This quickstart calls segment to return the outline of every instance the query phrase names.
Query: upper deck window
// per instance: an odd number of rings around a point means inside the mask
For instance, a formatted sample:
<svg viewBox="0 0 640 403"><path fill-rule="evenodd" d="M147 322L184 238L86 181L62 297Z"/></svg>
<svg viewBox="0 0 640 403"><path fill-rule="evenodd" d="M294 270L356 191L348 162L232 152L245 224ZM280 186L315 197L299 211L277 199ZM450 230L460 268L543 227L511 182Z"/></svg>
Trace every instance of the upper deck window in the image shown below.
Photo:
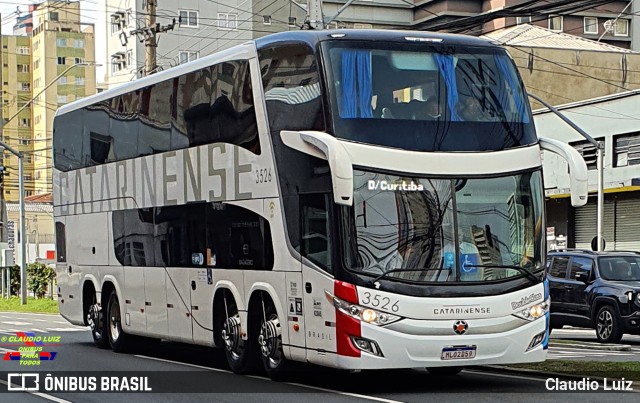
<svg viewBox="0 0 640 403"><path fill-rule="evenodd" d="M491 151L535 143L536 139L529 107L524 94L523 87L512 61L502 49L489 47L447 46L440 44L380 43L373 50L369 42L333 42L324 43L323 49L332 111L334 135L345 139L418 151Z"/></svg>

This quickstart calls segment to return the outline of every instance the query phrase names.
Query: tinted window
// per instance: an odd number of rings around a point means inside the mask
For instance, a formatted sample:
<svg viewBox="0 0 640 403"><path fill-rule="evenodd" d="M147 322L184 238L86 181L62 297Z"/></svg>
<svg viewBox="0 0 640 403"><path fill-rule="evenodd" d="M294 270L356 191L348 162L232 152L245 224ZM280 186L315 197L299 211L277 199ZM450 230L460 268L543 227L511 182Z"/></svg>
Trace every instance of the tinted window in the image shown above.
<svg viewBox="0 0 640 403"><path fill-rule="evenodd" d="M318 194L314 195L307 195L301 196L301 221L302 225L301 238L302 255L326 270L332 272L331 262L330 223L328 207L330 205L329 194Z"/></svg>
<svg viewBox="0 0 640 403"><path fill-rule="evenodd" d="M259 52L262 78L268 115L271 132L279 135L280 130L325 130L320 84L316 60L310 48L299 45L266 49Z"/></svg>
<svg viewBox="0 0 640 403"><path fill-rule="evenodd" d="M221 203L199 203L187 205L117 211L113 212L114 244L116 256L121 264L129 266L216 267L231 269L271 270L273 263L273 251L269 224L263 217L242 207Z"/></svg>
<svg viewBox="0 0 640 403"><path fill-rule="evenodd" d="M154 251L154 234L153 213L152 209L138 209L134 210L129 210L117 211L113 213L114 221L119 224L114 226L114 244L116 257L121 264L127 266L155 266Z"/></svg>
<svg viewBox="0 0 640 403"><path fill-rule="evenodd" d="M571 262L570 275L569 279L576 279L576 273L583 272L590 273L593 267L593 260L588 258L578 257L573 257Z"/></svg>
<svg viewBox="0 0 640 403"><path fill-rule="evenodd" d="M55 224L56 246L57 262L66 262L66 237L65 224L57 221Z"/></svg>
<svg viewBox="0 0 640 403"><path fill-rule="evenodd" d="M59 116L55 118L53 140L55 168L64 171L199 145L221 142L237 145L259 155L260 149L250 76L250 70L248 61L230 61L130 92Z"/></svg>
<svg viewBox="0 0 640 403"><path fill-rule="evenodd" d="M222 63L208 68L184 75L178 78L176 128L186 137L189 146L193 146L218 142L224 142L237 145L259 154L260 150L253 99L249 65L248 61L233 61Z"/></svg>
<svg viewBox="0 0 640 403"><path fill-rule="evenodd" d="M634 256L616 256L612 257L603 257L599 258L599 270L601 277L607 280L618 281L640 281L640 257Z"/></svg>
<svg viewBox="0 0 640 403"><path fill-rule="evenodd" d="M569 262L569 257L554 257L551 266L549 270L549 275L558 278L566 278L567 269Z"/></svg>

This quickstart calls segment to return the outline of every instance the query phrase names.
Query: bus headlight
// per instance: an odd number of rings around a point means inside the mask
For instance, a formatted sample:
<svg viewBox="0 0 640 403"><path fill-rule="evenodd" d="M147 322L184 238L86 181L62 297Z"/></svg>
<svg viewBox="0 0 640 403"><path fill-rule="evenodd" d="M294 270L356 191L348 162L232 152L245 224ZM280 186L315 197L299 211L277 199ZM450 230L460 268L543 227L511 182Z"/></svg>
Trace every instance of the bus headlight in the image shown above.
<svg viewBox="0 0 640 403"><path fill-rule="evenodd" d="M545 315L549 310L550 304L550 300L549 298L543 302L524 309L518 312L513 313L513 315L526 320L533 321L540 318L545 316Z"/></svg>
<svg viewBox="0 0 640 403"><path fill-rule="evenodd" d="M325 294L328 300L333 304L336 309L345 314L354 318L373 325L382 326L395 322L403 318L399 316L395 315L370 308L347 302L333 295L329 292L325 290Z"/></svg>

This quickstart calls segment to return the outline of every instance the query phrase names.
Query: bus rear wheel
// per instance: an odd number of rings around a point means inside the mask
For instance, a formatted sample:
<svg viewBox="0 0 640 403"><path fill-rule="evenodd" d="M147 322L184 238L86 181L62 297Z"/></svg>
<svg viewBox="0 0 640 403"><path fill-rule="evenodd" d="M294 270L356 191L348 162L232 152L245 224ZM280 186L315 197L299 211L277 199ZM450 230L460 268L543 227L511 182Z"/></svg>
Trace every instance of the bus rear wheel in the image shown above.
<svg viewBox="0 0 640 403"><path fill-rule="evenodd" d="M248 372L253 369L252 360L255 360L255 348L252 355L250 339L243 340L242 335L241 319L234 299L229 297L225 294L223 298L225 316L221 328L220 338L223 343L228 364L231 370L235 373L240 374Z"/></svg>
<svg viewBox="0 0 640 403"><path fill-rule="evenodd" d="M97 300L95 293L93 293L92 301L87 313L87 323L91 330L93 340L95 345L100 348L109 348L109 341L105 334L104 316L102 312L102 307L98 305Z"/></svg>
<svg viewBox="0 0 640 403"><path fill-rule="evenodd" d="M290 374L292 363L287 360L284 355L282 346L281 323L273 304L265 304L263 299L258 339L258 343L264 367L267 374L272 380L283 380Z"/></svg>
<svg viewBox="0 0 640 403"><path fill-rule="evenodd" d="M131 347L131 343L127 334L122 330L121 314L119 301L115 290L112 290L108 300L107 311L107 323L106 330L111 348L115 352L125 352Z"/></svg>

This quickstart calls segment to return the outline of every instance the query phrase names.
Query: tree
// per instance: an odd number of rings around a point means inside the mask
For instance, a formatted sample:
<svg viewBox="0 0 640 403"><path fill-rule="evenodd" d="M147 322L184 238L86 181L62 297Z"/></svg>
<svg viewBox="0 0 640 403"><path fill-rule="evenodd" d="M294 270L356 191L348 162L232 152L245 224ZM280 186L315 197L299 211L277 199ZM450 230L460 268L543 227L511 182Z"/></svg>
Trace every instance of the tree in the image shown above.
<svg viewBox="0 0 640 403"><path fill-rule="evenodd" d="M34 292L35 296L38 298L44 298L49 285L55 276L55 270L42 263L32 263L27 266L27 277L28 289Z"/></svg>

